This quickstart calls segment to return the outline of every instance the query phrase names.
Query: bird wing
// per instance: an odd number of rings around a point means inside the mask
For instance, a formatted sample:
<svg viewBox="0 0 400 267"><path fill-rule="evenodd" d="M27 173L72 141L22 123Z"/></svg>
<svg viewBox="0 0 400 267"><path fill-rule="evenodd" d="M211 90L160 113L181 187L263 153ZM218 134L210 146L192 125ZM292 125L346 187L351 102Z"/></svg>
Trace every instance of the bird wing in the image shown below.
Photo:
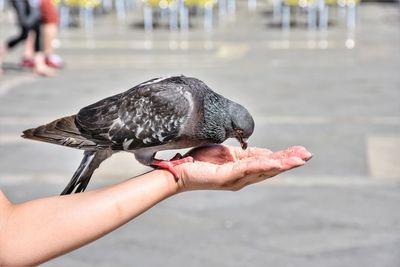
<svg viewBox="0 0 400 267"><path fill-rule="evenodd" d="M88 136L89 139L94 140L101 146L106 146L120 150L130 150L160 145L165 144L174 140L178 137L181 130L188 118L192 107L191 95L183 86L169 83L144 83L133 88L124 93L107 98L80 110L76 117L76 123L83 134Z"/></svg>

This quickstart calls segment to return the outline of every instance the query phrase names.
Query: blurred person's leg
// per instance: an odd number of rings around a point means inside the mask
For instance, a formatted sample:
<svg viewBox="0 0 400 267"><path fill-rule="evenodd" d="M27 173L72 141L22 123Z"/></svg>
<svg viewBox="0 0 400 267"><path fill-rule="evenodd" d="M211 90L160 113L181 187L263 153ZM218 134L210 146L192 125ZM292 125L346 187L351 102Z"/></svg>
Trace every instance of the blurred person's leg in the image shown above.
<svg viewBox="0 0 400 267"><path fill-rule="evenodd" d="M18 24L20 28L20 34L15 37L9 39L7 43L7 49L10 50L21 42L26 40L30 31L39 23L41 19L39 11L35 8L31 6L27 0L13 0L11 2L13 6L18 19Z"/></svg>
<svg viewBox="0 0 400 267"><path fill-rule="evenodd" d="M45 62L45 58L43 53L41 52L36 52L34 58L34 65L35 65L33 70L35 74L42 76L53 76L56 74L55 70L47 66L47 65Z"/></svg>
<svg viewBox="0 0 400 267"><path fill-rule="evenodd" d="M20 27L20 33L16 36L12 37L7 41L6 42L5 46L0 46L0 75L2 75L2 65L5 57L8 51L12 49L27 38L28 34L28 30L24 27L21 24Z"/></svg>
<svg viewBox="0 0 400 267"><path fill-rule="evenodd" d="M36 34L32 31L30 32L29 32L28 36L24 44L23 55L22 57L21 64L24 67L33 68L34 66L34 53L35 55L34 45L36 37Z"/></svg>
<svg viewBox="0 0 400 267"><path fill-rule="evenodd" d="M11 3L14 9L17 16L18 22L20 29L20 33L16 36L9 39L6 43L5 47L1 48L0 46L0 72L1 70L1 66L7 51L12 49L20 43L26 40L31 29L32 29L32 25L37 24L40 20L40 14L36 9L32 8L27 0L11 0Z"/></svg>
<svg viewBox="0 0 400 267"><path fill-rule="evenodd" d="M57 35L58 30L58 26L55 24L49 24L49 23L43 25L43 29L44 45L44 52L46 56L49 56L55 53L54 52L53 42L55 39Z"/></svg>
<svg viewBox="0 0 400 267"><path fill-rule="evenodd" d="M34 59L34 66L33 70L35 74L37 74L41 76L53 76L55 75L55 71L47 66L45 62L45 57L43 53L43 49L41 31L41 22L39 22L35 24L33 28L33 32L35 37L34 42L34 52L35 50Z"/></svg>
<svg viewBox="0 0 400 267"><path fill-rule="evenodd" d="M54 41L58 33L59 16L56 8L51 0L41 0L41 9L43 25L44 47L45 60L47 65L54 68L63 68L63 63L60 57L54 53Z"/></svg>
<svg viewBox="0 0 400 267"><path fill-rule="evenodd" d="M0 47L0 77L2 76L3 72L2 67L3 63L3 59L4 59L6 53L6 49L4 47Z"/></svg>
<svg viewBox="0 0 400 267"><path fill-rule="evenodd" d="M9 50L13 49L16 46L21 42L25 40L28 36L28 32L30 32L26 28L21 26L20 31L20 32L17 36L13 37L12 37L7 41L6 45L6 49Z"/></svg>
<svg viewBox="0 0 400 267"><path fill-rule="evenodd" d="M53 23L43 24L44 49L45 59L48 66L59 69L63 68L64 65L62 60L61 57L54 53L54 41L56 38L58 31L58 25Z"/></svg>

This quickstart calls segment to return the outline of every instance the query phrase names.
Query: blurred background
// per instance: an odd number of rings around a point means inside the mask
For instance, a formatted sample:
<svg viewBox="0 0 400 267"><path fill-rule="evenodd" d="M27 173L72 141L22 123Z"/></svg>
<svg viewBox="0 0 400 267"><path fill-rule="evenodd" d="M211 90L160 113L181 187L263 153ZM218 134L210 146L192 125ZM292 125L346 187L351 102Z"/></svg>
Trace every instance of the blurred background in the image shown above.
<svg viewBox="0 0 400 267"><path fill-rule="evenodd" d="M103 98L126 90L141 82L157 77L183 74L201 79L214 90L246 106L253 115L257 126L249 145L279 150L294 145L304 145L314 154L313 159L303 167L234 193L205 191L185 193L168 199L118 230L83 248L54 260L43 266L367 266L396 267L400 266L400 98L400 5L398 1L306 0L62 0L56 2L60 18L59 33L51 43L65 66L57 71L54 77L40 77L21 64L22 47L8 53L4 60L0 86L0 188L15 203L60 193L80 162L82 151L21 139L22 130L43 124L59 117L76 113L80 108ZM88 189L109 185L148 171L128 153L119 153L104 163L94 175ZM0 39L2 43L19 31L14 11L8 1L0 0Z"/></svg>

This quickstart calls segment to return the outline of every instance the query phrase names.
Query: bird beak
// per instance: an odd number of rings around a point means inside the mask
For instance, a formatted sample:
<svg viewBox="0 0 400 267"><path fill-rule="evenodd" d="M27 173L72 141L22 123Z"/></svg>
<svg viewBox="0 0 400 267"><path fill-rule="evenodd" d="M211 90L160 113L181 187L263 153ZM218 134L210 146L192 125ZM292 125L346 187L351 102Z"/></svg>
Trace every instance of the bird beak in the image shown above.
<svg viewBox="0 0 400 267"><path fill-rule="evenodd" d="M241 146L242 149L245 150L247 149L248 145L248 139L243 136L243 131L239 130L235 132L235 137L239 142Z"/></svg>
<svg viewBox="0 0 400 267"><path fill-rule="evenodd" d="M242 149L245 150L247 149L248 145L247 138L237 137L239 138L237 138L240 143Z"/></svg>

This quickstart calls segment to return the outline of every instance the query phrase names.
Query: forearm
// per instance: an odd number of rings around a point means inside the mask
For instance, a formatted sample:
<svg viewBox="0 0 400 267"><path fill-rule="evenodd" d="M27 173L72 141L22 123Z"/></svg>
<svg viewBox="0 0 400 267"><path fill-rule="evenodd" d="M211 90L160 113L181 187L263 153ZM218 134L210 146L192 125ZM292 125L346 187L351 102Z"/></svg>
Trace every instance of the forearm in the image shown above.
<svg viewBox="0 0 400 267"><path fill-rule="evenodd" d="M164 199L176 193L177 189L174 179L170 173L160 170L156 170L136 178L105 188L78 194L40 199L13 206L8 219L1 229L0 242L0 265L19 265L36 264L73 250L99 238L139 215Z"/></svg>

